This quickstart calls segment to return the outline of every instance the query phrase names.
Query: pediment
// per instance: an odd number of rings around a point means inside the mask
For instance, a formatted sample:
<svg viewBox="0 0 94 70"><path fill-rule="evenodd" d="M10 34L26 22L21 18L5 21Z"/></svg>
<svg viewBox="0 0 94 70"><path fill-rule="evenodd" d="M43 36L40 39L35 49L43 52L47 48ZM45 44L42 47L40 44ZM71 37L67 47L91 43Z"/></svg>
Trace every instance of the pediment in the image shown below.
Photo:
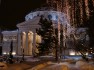
<svg viewBox="0 0 94 70"><path fill-rule="evenodd" d="M31 26L29 27L37 26L39 22L40 18L40 16L39 18L38 16L34 18L27 21L25 21L21 23L17 24L18 29L19 28L22 27L26 27Z"/></svg>

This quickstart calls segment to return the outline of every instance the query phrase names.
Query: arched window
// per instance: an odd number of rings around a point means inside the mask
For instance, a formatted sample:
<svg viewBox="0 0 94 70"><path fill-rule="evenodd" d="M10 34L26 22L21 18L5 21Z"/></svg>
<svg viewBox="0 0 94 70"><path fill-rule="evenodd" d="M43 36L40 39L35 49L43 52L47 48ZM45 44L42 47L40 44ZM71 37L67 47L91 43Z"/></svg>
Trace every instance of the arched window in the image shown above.
<svg viewBox="0 0 94 70"><path fill-rule="evenodd" d="M56 19L58 19L58 16L56 14Z"/></svg>
<svg viewBox="0 0 94 70"><path fill-rule="evenodd" d="M52 15L49 14L48 17L50 19L52 19Z"/></svg>

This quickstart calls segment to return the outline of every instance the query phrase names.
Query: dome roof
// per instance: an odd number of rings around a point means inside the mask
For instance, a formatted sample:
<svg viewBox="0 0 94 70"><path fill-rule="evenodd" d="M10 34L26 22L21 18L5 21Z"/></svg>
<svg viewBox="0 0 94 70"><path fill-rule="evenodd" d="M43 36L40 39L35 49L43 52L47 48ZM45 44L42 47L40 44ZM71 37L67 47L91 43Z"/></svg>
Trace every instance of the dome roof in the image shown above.
<svg viewBox="0 0 94 70"><path fill-rule="evenodd" d="M39 16L43 15L45 18L50 19L53 21L55 21L56 24L58 21L59 20L61 24L68 24L69 26L68 18L67 20L66 14L65 14L61 12L59 12L50 8L50 9L46 7L43 8L35 10L37 11L31 12L25 16L25 20L27 21L36 17Z"/></svg>

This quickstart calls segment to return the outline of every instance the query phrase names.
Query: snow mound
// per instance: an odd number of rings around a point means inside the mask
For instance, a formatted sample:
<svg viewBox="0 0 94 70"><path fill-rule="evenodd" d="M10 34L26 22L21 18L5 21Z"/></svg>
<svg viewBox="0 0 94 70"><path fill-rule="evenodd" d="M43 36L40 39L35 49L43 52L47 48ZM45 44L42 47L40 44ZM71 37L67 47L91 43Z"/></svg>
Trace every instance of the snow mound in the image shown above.
<svg viewBox="0 0 94 70"><path fill-rule="evenodd" d="M8 68L8 67L5 63L1 62L0 63L0 70L7 70Z"/></svg>

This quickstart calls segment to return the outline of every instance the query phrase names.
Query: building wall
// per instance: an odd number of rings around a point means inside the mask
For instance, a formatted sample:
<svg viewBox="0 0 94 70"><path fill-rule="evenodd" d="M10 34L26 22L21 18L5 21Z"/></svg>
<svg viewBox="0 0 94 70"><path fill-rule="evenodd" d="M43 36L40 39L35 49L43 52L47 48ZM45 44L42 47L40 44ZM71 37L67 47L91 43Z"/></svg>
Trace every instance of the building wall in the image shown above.
<svg viewBox="0 0 94 70"><path fill-rule="evenodd" d="M67 19L65 14L60 12L54 11L36 11L38 12L33 12L32 14L32 12L27 15L26 15L25 19L27 19L23 22L18 24L17 26L19 30L11 31L3 31L3 54L8 54L10 50L10 44L12 40L13 42L13 52L16 52L17 55L23 55L21 54L28 55L33 55L33 54L36 50L36 43L41 42L41 38L38 34L37 36L36 29L41 27L38 25L40 18L41 15L43 15L46 17L44 18L49 18L48 16L50 15L52 21L55 25L55 28L59 27L58 26L58 20L60 17L60 24L64 25L63 26L63 35L64 47L66 43L66 47L70 48L74 47L73 43L74 44L73 40L74 38L77 39L83 38L81 34L79 33L82 33L82 35L85 29L83 28L79 28L77 29L73 27L71 27L68 21L68 19ZM70 55L71 51L68 49L69 50L65 50L66 55ZM72 44L69 43L72 42ZM71 36L72 34L72 38ZM78 36L79 34L79 38ZM24 53L23 51L24 49Z"/></svg>
<svg viewBox="0 0 94 70"><path fill-rule="evenodd" d="M16 55L17 42L17 31L5 31L1 32L3 33L3 41L2 50L2 54L9 54L10 50L10 45L12 40L13 42L13 55Z"/></svg>
<svg viewBox="0 0 94 70"><path fill-rule="evenodd" d="M20 32L16 30L16 31L3 31L3 48L2 48L3 53L2 54L9 54L10 50L11 41L13 41L13 55L21 55L24 54L24 55L32 55L33 54L33 50L35 50L36 49L36 47L34 47L34 46L36 43L40 43L41 42L41 37L38 35L37 34L34 35L34 33L32 31L25 32L24 30L23 32ZM24 49L24 52L23 52ZM34 40L35 39L35 40ZM35 41L35 42L34 41Z"/></svg>

